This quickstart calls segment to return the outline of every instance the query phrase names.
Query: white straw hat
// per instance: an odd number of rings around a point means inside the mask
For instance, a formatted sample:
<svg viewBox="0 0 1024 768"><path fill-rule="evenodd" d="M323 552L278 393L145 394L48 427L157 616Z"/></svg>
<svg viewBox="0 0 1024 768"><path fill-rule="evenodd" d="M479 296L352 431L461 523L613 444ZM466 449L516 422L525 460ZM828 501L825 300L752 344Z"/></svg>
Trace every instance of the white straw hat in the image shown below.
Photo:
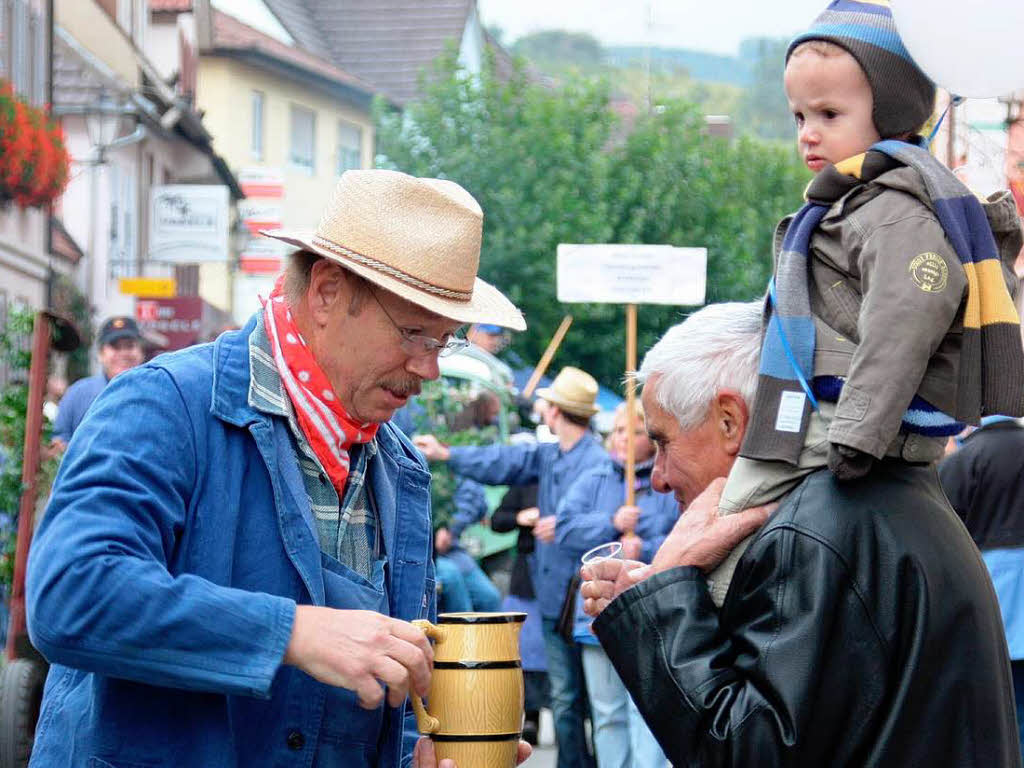
<svg viewBox="0 0 1024 768"><path fill-rule="evenodd" d="M497 324L517 331L527 327L520 311L493 286L476 277L480 255L483 213L475 199L462 186L447 180L414 177L399 172L383 170L350 170L341 175L316 231L262 230L263 234L328 258L375 284L427 310L459 322Z"/></svg>

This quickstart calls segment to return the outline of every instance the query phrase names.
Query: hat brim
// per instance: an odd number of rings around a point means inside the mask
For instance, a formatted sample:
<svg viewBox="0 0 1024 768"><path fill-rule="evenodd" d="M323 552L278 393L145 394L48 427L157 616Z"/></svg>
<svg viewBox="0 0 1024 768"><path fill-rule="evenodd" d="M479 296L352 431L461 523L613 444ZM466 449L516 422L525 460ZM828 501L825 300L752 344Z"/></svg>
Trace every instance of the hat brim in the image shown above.
<svg viewBox="0 0 1024 768"><path fill-rule="evenodd" d="M263 235L315 253L342 265L347 269L410 302L441 316L464 323L480 323L497 325L518 331L526 330L526 323L520 311L496 288L476 277L470 301L460 301L433 294L410 285L399 279L314 244L315 231L260 230Z"/></svg>
<svg viewBox="0 0 1024 768"><path fill-rule="evenodd" d="M596 414L600 409L595 405L588 405L583 403L568 401L561 397L551 388L546 387L536 390L536 396L545 400L553 404L562 410L577 416L586 417L590 417Z"/></svg>
<svg viewBox="0 0 1024 768"><path fill-rule="evenodd" d="M111 344L122 339L129 338L141 341L142 337L140 334L128 329L124 329L120 330L116 330L102 337L99 341L100 346Z"/></svg>

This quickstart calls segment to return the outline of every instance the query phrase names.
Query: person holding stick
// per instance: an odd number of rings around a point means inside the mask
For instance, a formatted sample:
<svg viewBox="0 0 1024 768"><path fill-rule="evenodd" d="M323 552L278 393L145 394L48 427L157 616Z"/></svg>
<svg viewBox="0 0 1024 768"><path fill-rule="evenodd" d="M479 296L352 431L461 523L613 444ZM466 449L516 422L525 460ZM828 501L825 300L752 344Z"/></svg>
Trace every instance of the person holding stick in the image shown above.
<svg viewBox="0 0 1024 768"><path fill-rule="evenodd" d="M642 404L636 400L629 419L629 403L623 402L616 408L612 431L608 443L611 462L586 474L571 487L558 512L555 539L565 552L578 559L588 550L615 539L622 542L621 557L650 563L678 517L679 511L673 495L653 490L651 481L655 450L645 431ZM593 736L598 768L664 768L667 760L591 629L591 619L583 612L583 598L579 595L572 637L580 645L585 679L592 712ZM627 504L626 481L627 431L630 427L635 431L632 440L635 463L634 504Z"/></svg>

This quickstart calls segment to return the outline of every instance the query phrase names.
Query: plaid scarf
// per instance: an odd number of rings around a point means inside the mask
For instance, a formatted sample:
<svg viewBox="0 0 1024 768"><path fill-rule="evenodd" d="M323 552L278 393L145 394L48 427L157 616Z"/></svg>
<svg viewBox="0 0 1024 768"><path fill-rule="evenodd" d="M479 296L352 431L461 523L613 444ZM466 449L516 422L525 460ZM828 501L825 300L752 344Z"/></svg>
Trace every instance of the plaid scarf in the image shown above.
<svg viewBox="0 0 1024 768"><path fill-rule="evenodd" d="M775 277L769 285L768 320L762 346L758 382L751 421L741 454L750 458L781 460L796 464L804 442L810 409L817 407L816 396L828 400L839 400L843 379L823 376L807 384L814 371L815 328L809 304L809 252L811 236L832 204L851 189L903 164L919 172L936 216L958 256L966 274L968 289L955 413L946 415L916 395L903 417L901 431L937 436L955 434L964 428L963 420L976 423L981 415L993 413L1020 414L1024 411L1022 384L1024 353L1021 346L1019 318L1004 281L997 248L985 212L977 198L924 148L906 142L889 140L876 143L869 151L823 169L807 188L807 202L795 215L784 237Z"/></svg>
<svg viewBox="0 0 1024 768"><path fill-rule="evenodd" d="M285 389L293 406L299 426L339 496L343 498L350 465L349 450L354 443L367 443L375 437L379 424L359 423L351 419L339 401L326 375L315 360L304 339L294 324L284 299L283 277L278 279L272 293L264 305L264 320L266 331L271 343L275 363Z"/></svg>

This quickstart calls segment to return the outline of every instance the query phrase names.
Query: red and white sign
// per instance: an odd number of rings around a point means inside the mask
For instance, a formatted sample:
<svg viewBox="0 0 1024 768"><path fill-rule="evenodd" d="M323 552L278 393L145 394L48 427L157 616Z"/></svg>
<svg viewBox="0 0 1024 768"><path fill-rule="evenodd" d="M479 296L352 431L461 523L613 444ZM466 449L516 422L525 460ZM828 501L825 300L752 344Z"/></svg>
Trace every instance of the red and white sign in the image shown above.
<svg viewBox="0 0 1024 768"><path fill-rule="evenodd" d="M203 313L203 299L199 297L178 297L161 299L139 299L136 303L136 318L141 328L155 330L168 338L168 350L182 349L200 341Z"/></svg>
<svg viewBox="0 0 1024 768"><path fill-rule="evenodd" d="M246 199L238 202L237 206L239 216L252 235L258 235L260 230L277 229L282 228L282 205L278 202L259 200Z"/></svg>
<svg viewBox="0 0 1024 768"><path fill-rule="evenodd" d="M282 198L284 194L284 175L280 168L249 167L238 170L237 178L243 194L248 198Z"/></svg>
<svg viewBox="0 0 1024 768"><path fill-rule="evenodd" d="M252 274L273 274L281 270L284 257L293 249L281 241L259 235L251 238L240 255L239 262L240 269L243 273Z"/></svg>

